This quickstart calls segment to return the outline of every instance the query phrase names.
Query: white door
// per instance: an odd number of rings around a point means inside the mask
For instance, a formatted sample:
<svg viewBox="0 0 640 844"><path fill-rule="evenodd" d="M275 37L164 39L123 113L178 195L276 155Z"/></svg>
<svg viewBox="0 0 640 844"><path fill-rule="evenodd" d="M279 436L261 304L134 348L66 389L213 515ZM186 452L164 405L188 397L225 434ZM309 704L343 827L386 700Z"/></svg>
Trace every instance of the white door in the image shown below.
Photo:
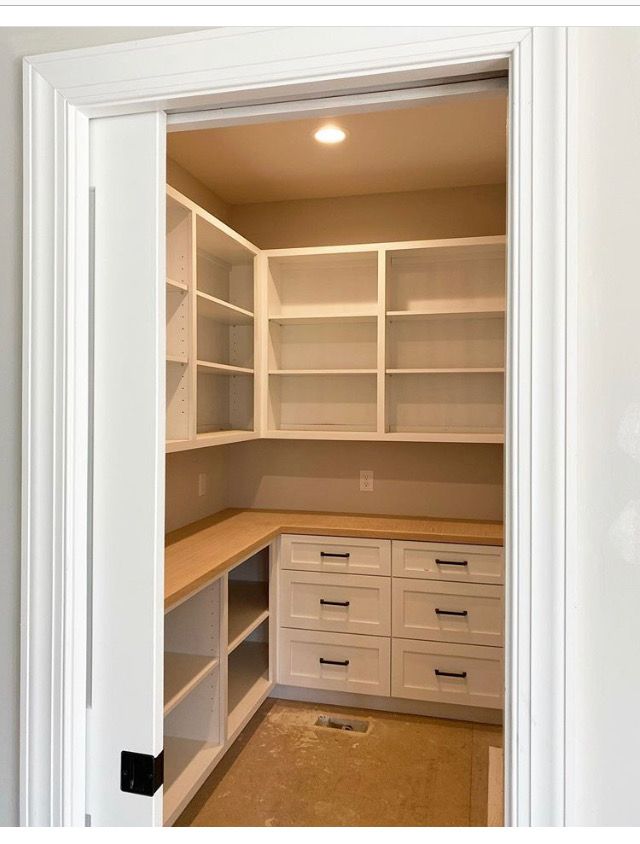
<svg viewBox="0 0 640 844"><path fill-rule="evenodd" d="M145 114L92 120L90 142L90 182L95 192L94 280L93 382L100 387L93 391L93 465L89 491L93 535L90 539L90 566L88 698L87 822L94 826L161 825L162 819L161 755L163 743L162 698L163 671L164 391L165 258L164 248L165 114Z"/></svg>

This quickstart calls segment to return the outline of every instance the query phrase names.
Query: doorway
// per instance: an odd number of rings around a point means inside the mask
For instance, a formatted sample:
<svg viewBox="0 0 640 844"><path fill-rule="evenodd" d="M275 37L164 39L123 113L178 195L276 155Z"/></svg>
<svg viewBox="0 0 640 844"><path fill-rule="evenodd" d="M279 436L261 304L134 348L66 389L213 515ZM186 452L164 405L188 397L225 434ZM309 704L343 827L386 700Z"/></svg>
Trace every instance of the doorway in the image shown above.
<svg viewBox="0 0 640 844"><path fill-rule="evenodd" d="M241 825L249 810L232 784L254 776L265 782L275 753L289 775L261 793L255 825L434 825L483 824L501 817L502 721L504 597L501 527L504 510L503 466L506 318L507 79L399 91L375 108L355 99L302 119L292 109L247 121L217 114L217 126L195 129L189 119L167 137L167 445L165 637L165 824ZM344 574L301 574L314 567L313 555L297 559L287 551L309 530L300 524L239 566L237 548L201 574L235 516L232 507L250 524L266 511L349 514L353 533L366 534L365 523L394 558L393 568L344 568ZM418 520L452 519L487 530L483 540L461 533L457 545L415 541ZM338 805L336 792L320 783L355 775L328 755L331 747L374 775ZM321 720L365 718L369 738L346 745ZM398 766L397 809L372 816L367 808L385 805L384 759ZM319 675L294 664L304 648L333 649ZM400 564L400 555L432 553L440 570L427 573ZM356 541L325 537L335 557L349 559ZM376 651L366 683L351 647ZM375 517L404 519L404 527L386 537ZM198 581L176 587L174 571L198 568ZM211 616L215 630L205 644L190 624L202 630ZM436 800L456 783L458 802ZM435 683L425 681L426 664L435 660ZM415 735L413 758L402 747ZM302 767L314 788L295 777Z"/></svg>

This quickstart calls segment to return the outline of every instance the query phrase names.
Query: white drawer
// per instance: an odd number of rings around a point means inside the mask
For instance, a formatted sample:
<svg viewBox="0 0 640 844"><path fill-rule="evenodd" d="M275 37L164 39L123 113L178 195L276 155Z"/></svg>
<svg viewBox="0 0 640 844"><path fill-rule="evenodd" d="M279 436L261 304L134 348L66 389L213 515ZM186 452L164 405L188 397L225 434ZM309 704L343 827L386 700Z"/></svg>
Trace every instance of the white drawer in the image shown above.
<svg viewBox="0 0 640 844"><path fill-rule="evenodd" d="M393 637L492 646L501 646L503 642L503 587L480 584L470 584L394 578L393 583Z"/></svg>
<svg viewBox="0 0 640 844"><path fill-rule="evenodd" d="M504 556L502 547L470 545L457 545L398 540L392 542L393 568L393 575L397 577L409 577L450 581L503 584Z"/></svg>
<svg viewBox="0 0 640 844"><path fill-rule="evenodd" d="M381 637L279 628L278 683L320 689L377 695L390 695L390 639Z"/></svg>
<svg viewBox="0 0 640 844"><path fill-rule="evenodd" d="M283 535L281 543L281 567L287 569L311 571L322 571L353 574L391 575L391 541L364 538L291 535Z"/></svg>
<svg viewBox="0 0 640 844"><path fill-rule="evenodd" d="M503 696L503 650L498 648L398 639L393 639L392 697L396 697L490 708L501 708Z"/></svg>
<svg viewBox="0 0 640 844"><path fill-rule="evenodd" d="M281 626L327 631L357 633L389 637L391 624L391 580L387 577L359 575L348 575L319 572L282 571L280 575L279 598L279 622Z"/></svg>

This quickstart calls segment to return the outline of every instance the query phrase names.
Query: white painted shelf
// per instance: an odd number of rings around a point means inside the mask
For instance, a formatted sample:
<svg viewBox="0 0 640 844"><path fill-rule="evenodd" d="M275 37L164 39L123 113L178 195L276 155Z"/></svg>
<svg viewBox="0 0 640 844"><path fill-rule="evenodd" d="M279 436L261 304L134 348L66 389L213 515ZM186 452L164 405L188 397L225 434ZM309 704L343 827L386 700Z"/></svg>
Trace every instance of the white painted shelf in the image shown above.
<svg viewBox="0 0 640 844"><path fill-rule="evenodd" d="M218 298L201 291L197 291L197 302L198 314L224 324L233 325L252 324L255 315L250 311Z"/></svg>
<svg viewBox="0 0 640 844"><path fill-rule="evenodd" d="M210 743L205 741L182 738L165 735L164 740L164 799L163 803L164 825L171 825L188 803L208 774L214 761L223 751L223 745Z"/></svg>
<svg viewBox="0 0 640 844"><path fill-rule="evenodd" d="M254 369L225 364L201 360L197 360L197 366L198 372L202 372L211 374L232 375L253 375Z"/></svg>
<svg viewBox="0 0 640 844"><path fill-rule="evenodd" d="M187 284L181 281L178 281L171 278L167 277L166 282L169 288L183 292L187 292L188 288Z"/></svg>
<svg viewBox="0 0 640 844"><path fill-rule="evenodd" d="M282 315L271 315L268 322L284 325L318 325L336 323L342 324L347 323L375 323L378 317L376 311L329 313L319 313L311 311Z"/></svg>
<svg viewBox="0 0 640 844"><path fill-rule="evenodd" d="M391 321L414 320L421 320L450 318L469 319L481 318L484 319L499 319L505 317L505 308L476 308L470 309L460 305L458 308L426 309L387 311L386 316Z"/></svg>
<svg viewBox="0 0 640 844"><path fill-rule="evenodd" d="M253 631L269 617L269 586L267 582L236 581L230 579L228 586L228 653L232 653Z"/></svg>
<svg viewBox="0 0 640 844"><path fill-rule="evenodd" d="M283 369L281 370L270 370L269 374L277 376L334 375L376 375L377 369Z"/></svg>
<svg viewBox="0 0 640 844"><path fill-rule="evenodd" d="M175 364L186 365L188 362L188 357L179 355L174 355L166 354L166 362Z"/></svg>
<svg viewBox="0 0 640 844"><path fill-rule="evenodd" d="M504 374L504 367L445 367L443 368L415 368L387 369L386 372L389 375L427 374Z"/></svg>
<svg viewBox="0 0 640 844"><path fill-rule="evenodd" d="M213 670L219 665L219 659L200 655L181 653L165 652L164 657L164 716L170 712Z"/></svg>
<svg viewBox="0 0 640 844"><path fill-rule="evenodd" d="M228 662L228 737L234 736L242 727L259 702L268 694L270 688L269 671L269 647L268 643L244 641L230 656Z"/></svg>

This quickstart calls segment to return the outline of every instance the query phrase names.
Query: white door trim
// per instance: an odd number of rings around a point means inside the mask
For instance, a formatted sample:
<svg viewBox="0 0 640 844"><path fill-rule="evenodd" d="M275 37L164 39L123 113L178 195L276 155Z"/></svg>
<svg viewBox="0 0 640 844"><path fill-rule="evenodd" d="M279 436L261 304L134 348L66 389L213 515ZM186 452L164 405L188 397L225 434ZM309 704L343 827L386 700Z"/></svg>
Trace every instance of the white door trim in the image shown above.
<svg viewBox="0 0 640 844"><path fill-rule="evenodd" d="M85 816L87 453L88 122L91 117L159 110L176 111L246 105L358 91L508 67L511 71L508 343L509 347L506 546L507 562L507 822L519 825L555 825L564 823L565 577L567 538L571 533L566 502L568 429L566 399L573 389L574 373L567 367L566 344L574 335L572 252L567 237L567 118L572 69L565 28L364 27L256 28L228 28L35 57L25 60L25 188L21 823L82 826Z"/></svg>

